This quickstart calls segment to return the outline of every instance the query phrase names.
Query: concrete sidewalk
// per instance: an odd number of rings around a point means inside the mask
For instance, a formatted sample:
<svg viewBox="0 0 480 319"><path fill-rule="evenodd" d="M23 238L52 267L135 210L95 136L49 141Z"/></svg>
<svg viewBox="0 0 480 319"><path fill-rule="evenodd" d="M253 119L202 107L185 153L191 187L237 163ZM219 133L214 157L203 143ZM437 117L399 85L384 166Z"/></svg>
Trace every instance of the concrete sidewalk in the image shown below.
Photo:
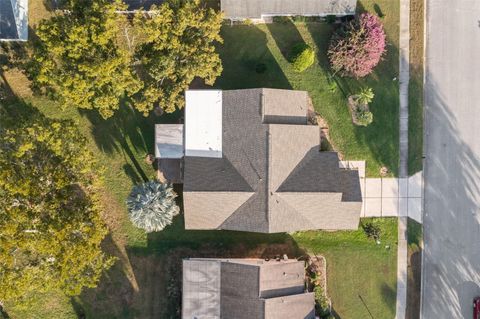
<svg viewBox="0 0 480 319"><path fill-rule="evenodd" d="M344 168L356 169L359 171L363 203L361 217L409 217L420 223L422 222L422 191L423 187L422 182L422 171L412 176L403 178L365 178L365 161L341 161L339 167Z"/></svg>

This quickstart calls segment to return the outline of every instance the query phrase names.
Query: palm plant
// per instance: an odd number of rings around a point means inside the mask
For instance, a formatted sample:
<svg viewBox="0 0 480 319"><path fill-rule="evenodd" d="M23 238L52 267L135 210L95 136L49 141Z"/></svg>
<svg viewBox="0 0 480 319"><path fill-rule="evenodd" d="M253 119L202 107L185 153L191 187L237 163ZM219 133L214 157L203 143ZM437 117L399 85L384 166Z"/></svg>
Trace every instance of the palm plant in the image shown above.
<svg viewBox="0 0 480 319"><path fill-rule="evenodd" d="M131 221L136 226L143 229L147 232L159 231L163 230L166 226L171 224L174 216L178 215L179 211L179 208L176 204L175 199L177 196L170 184L164 184L157 181L149 181L145 183L134 187L127 200L127 205Z"/></svg>
<svg viewBox="0 0 480 319"><path fill-rule="evenodd" d="M357 96L357 102L364 105L371 103L374 97L375 96L373 91L372 88L363 88L359 94Z"/></svg>

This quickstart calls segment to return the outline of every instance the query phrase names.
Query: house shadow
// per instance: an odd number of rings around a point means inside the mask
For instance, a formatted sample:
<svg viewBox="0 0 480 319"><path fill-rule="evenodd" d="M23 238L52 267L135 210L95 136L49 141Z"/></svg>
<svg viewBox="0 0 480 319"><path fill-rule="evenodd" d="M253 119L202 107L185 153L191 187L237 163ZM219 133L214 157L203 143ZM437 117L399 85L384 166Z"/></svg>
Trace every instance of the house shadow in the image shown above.
<svg viewBox="0 0 480 319"><path fill-rule="evenodd" d="M223 25L221 31L221 35L225 42L217 46L223 66L223 71L220 77L216 81L214 87L225 90L255 88L259 88L263 87L288 89L292 88L287 78L275 59L267 45L267 38L265 32L254 25L249 26L245 25Z"/></svg>

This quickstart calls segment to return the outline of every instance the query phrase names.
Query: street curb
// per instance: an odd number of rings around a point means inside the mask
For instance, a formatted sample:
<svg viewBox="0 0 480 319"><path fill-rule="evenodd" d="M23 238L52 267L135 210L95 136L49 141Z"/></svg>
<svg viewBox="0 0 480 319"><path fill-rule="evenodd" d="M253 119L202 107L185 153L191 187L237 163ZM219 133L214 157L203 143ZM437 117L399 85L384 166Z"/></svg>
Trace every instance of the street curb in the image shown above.
<svg viewBox="0 0 480 319"><path fill-rule="evenodd" d="M427 53L427 41L428 25L427 20L428 4L428 0L424 0L424 10L423 14L424 18L423 39L423 84L422 82L423 90L423 119L422 123L423 127L423 158L422 162L423 166L422 179L422 196L423 200L422 205L422 222L421 227L422 231L421 252L421 271L420 294L420 309L419 318L422 319L423 317L424 294L425 262L425 243L424 238L425 232L423 223L424 219L426 203L425 192L425 177L427 168L426 165L426 151L427 147L426 128L426 101L425 88L427 72L427 65L426 61Z"/></svg>

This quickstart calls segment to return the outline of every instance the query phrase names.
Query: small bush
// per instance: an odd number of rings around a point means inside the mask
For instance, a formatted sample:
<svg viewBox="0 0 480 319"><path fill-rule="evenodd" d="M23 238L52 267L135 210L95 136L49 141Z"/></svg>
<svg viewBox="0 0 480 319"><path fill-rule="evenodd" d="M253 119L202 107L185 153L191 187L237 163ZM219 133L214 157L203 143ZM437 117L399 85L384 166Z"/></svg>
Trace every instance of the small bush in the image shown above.
<svg viewBox="0 0 480 319"><path fill-rule="evenodd" d="M317 284L314 288L315 308L316 314L322 318L324 318L330 315L330 307L329 303L321 286Z"/></svg>
<svg viewBox="0 0 480 319"><path fill-rule="evenodd" d="M363 110L358 110L356 116L356 120L358 125L362 126L366 126L370 125L373 121L373 113L369 111Z"/></svg>
<svg viewBox="0 0 480 319"><path fill-rule="evenodd" d="M293 16L292 19L294 22L306 22L308 21L308 17L299 15L295 16Z"/></svg>
<svg viewBox="0 0 480 319"><path fill-rule="evenodd" d="M242 21L243 26L244 25L248 25L247 26L253 25L253 20L252 20L248 18Z"/></svg>
<svg viewBox="0 0 480 319"><path fill-rule="evenodd" d="M325 21L329 24L332 24L336 22L336 18L337 19L335 15L328 15L325 17Z"/></svg>
<svg viewBox="0 0 480 319"><path fill-rule="evenodd" d="M362 227L367 237L372 238L375 240L377 240L379 239L381 234L381 230L380 226L375 224L371 222L366 222L368 223L362 224Z"/></svg>
<svg viewBox="0 0 480 319"><path fill-rule="evenodd" d="M311 47L304 43L299 43L292 48L290 55L290 60L294 69L298 72L302 72L312 65L315 60L315 52Z"/></svg>
<svg viewBox="0 0 480 319"><path fill-rule="evenodd" d="M264 73L267 69L267 68L266 64L262 63L258 63L255 67L256 74L257 73L261 74Z"/></svg>
<svg viewBox="0 0 480 319"><path fill-rule="evenodd" d="M333 81L332 81L328 83L328 88L329 92L334 93L337 91L338 87L337 83Z"/></svg>
<svg viewBox="0 0 480 319"><path fill-rule="evenodd" d="M366 105L371 103L372 102L375 95L372 89L373 88L365 88L361 90L362 91L358 94L357 99L358 103L361 104Z"/></svg>
<svg viewBox="0 0 480 319"><path fill-rule="evenodd" d="M272 19L274 23L288 23L292 21L290 17L286 16L274 16Z"/></svg>

